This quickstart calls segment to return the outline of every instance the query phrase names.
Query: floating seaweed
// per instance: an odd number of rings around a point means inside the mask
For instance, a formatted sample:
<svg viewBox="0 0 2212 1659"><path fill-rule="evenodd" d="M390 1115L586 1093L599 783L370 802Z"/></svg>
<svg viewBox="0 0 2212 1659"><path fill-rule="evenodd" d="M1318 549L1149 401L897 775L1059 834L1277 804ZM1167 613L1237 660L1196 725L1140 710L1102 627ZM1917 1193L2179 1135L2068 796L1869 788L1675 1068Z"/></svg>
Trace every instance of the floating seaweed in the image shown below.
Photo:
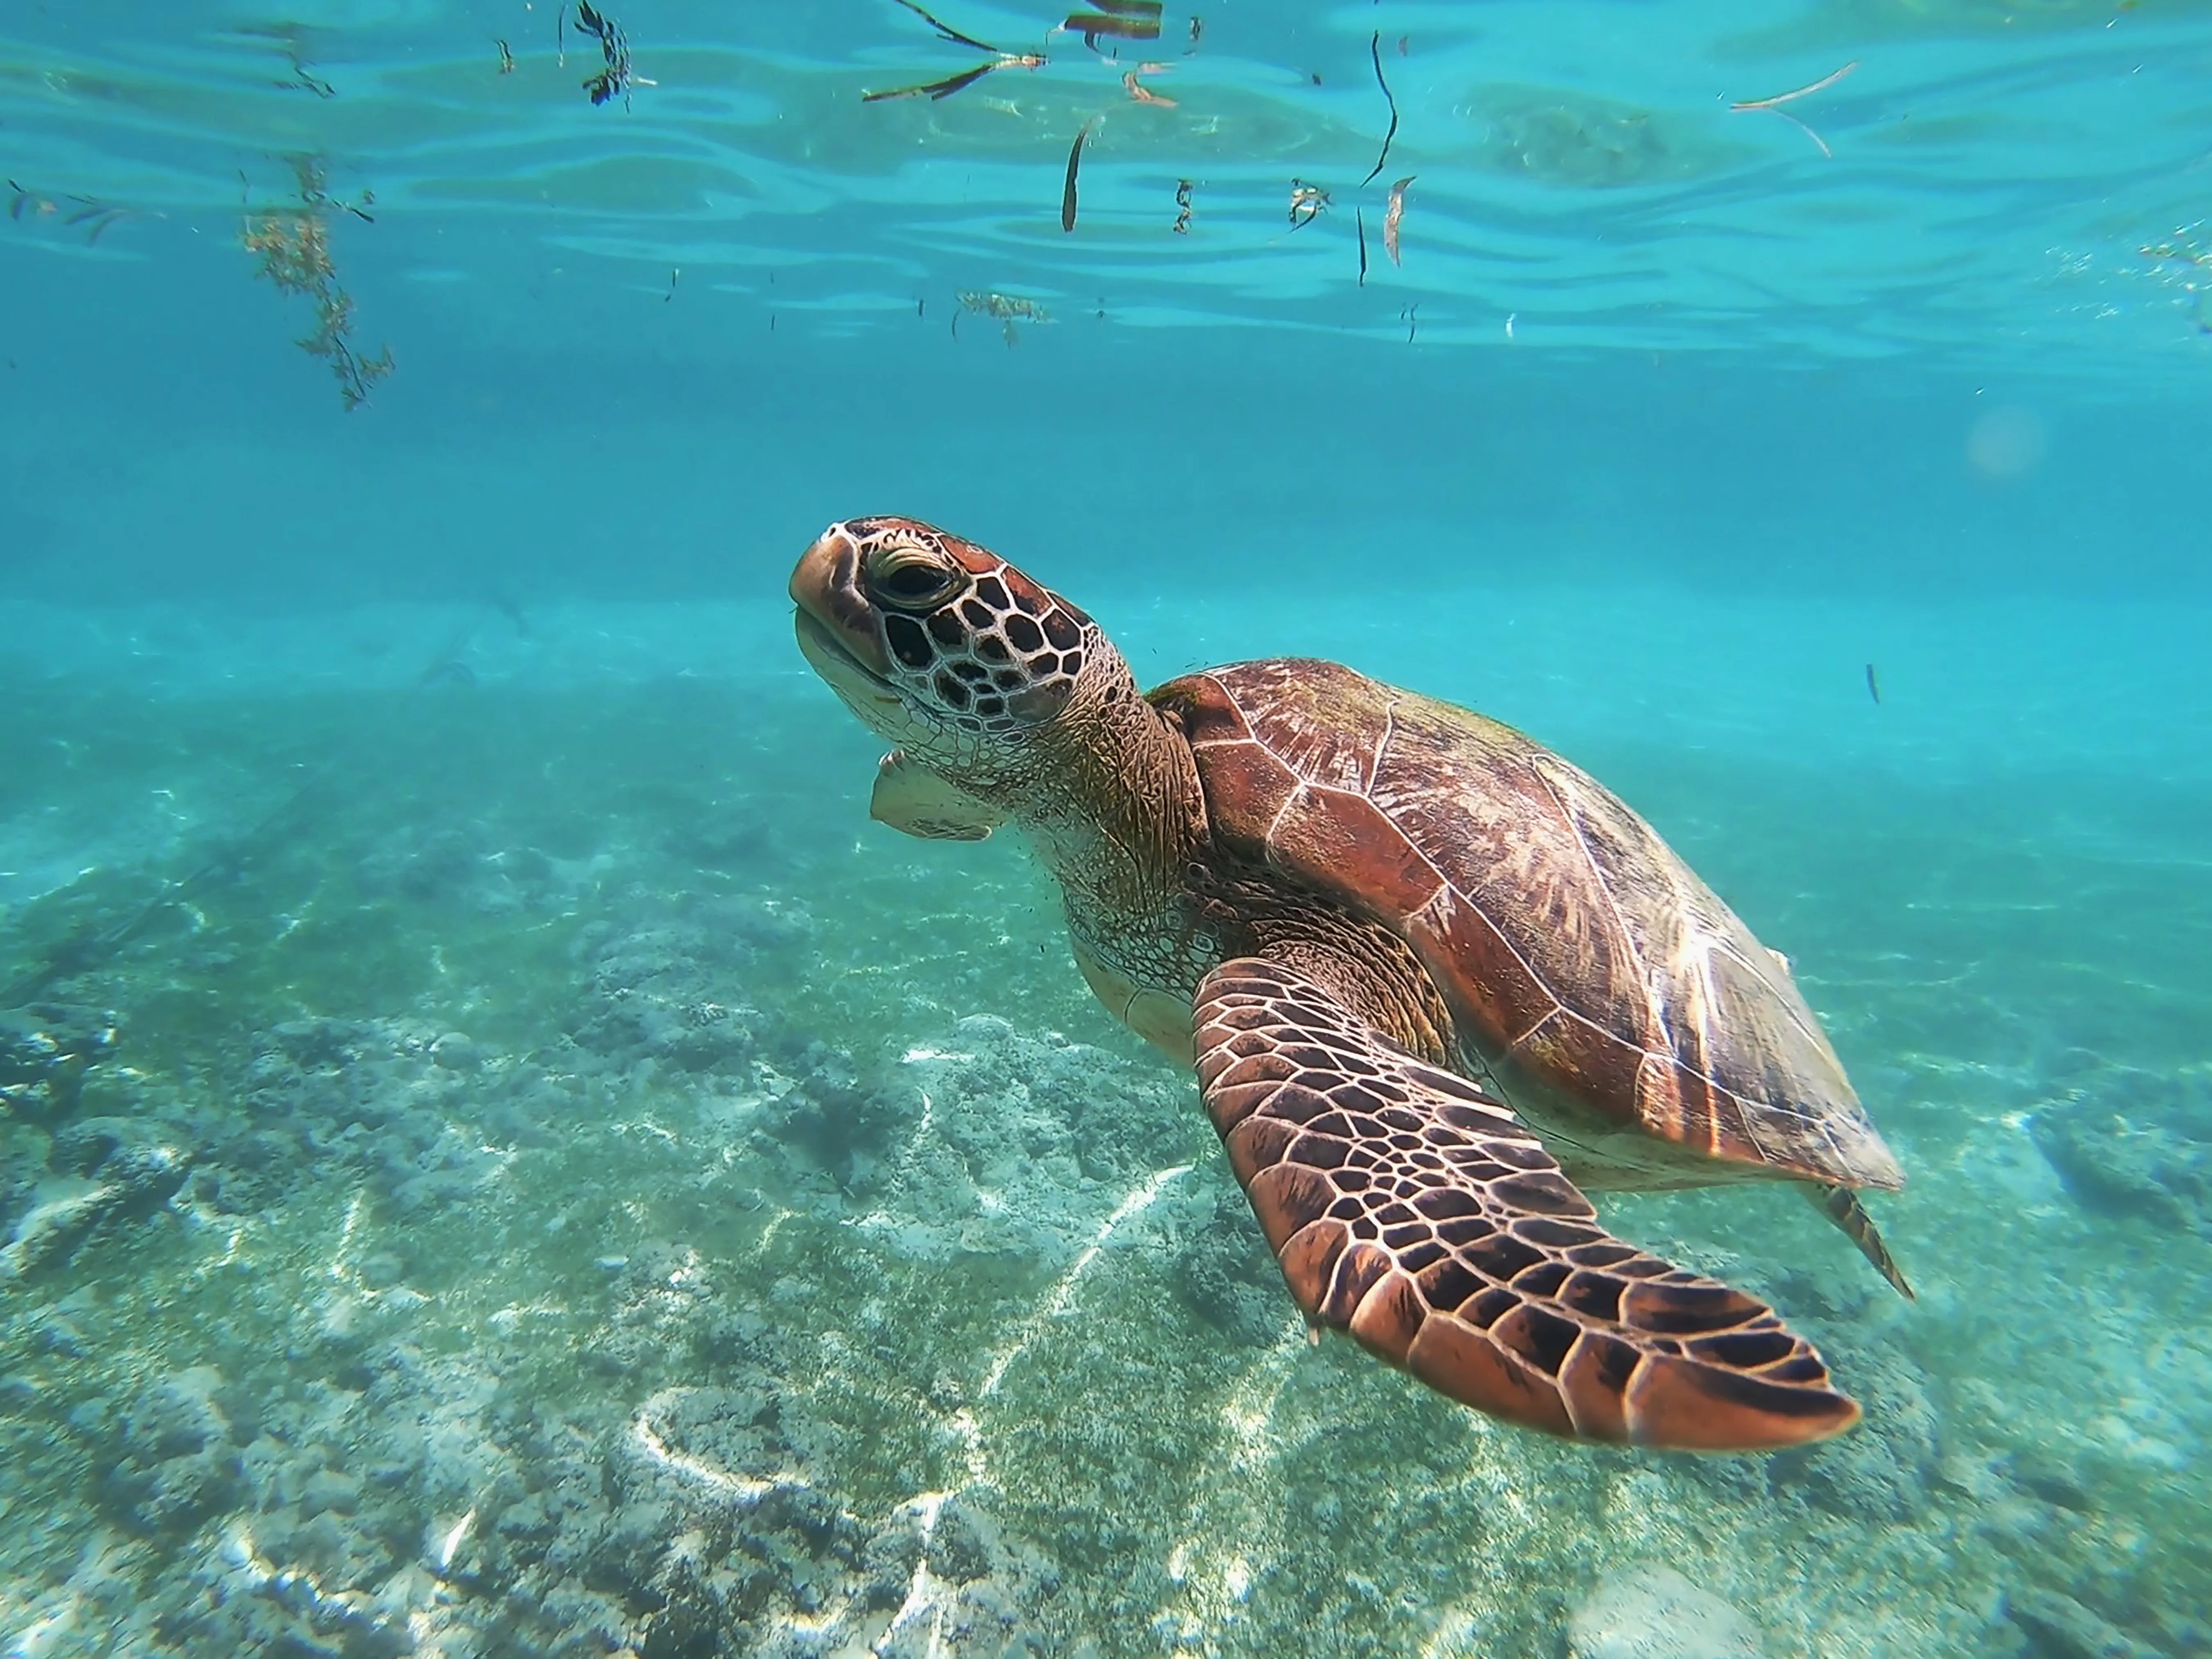
<svg viewBox="0 0 2212 1659"><path fill-rule="evenodd" d="M2212 269L2212 252L2185 245L2163 243L2142 246L2138 251L2142 257L2158 261L2176 261L2206 269Z"/></svg>
<svg viewBox="0 0 2212 1659"><path fill-rule="evenodd" d="M1826 157L1832 159L1832 152L1817 131L1779 106L1816 94L1838 82L1859 66L1855 59L1819 80L1788 92L1767 98L1735 102L1729 106L1732 112L1765 111L1775 113L1804 132Z"/></svg>
<svg viewBox="0 0 2212 1659"><path fill-rule="evenodd" d="M336 87L312 71L300 38L295 34L283 41L286 59L291 72L290 78L272 82L280 90L307 90L321 99L332 99L337 95Z"/></svg>
<svg viewBox="0 0 2212 1659"><path fill-rule="evenodd" d="M926 95L935 102L950 97L999 70L1012 68L1032 69L1043 66L1048 60L1039 54L1005 54L994 61L934 82L881 91L863 93L863 102L881 101Z"/></svg>
<svg viewBox="0 0 2212 1659"><path fill-rule="evenodd" d="M1163 72L1169 66L1163 64L1145 64L1139 70L1128 71L1122 77L1122 84L1131 98L1138 102L1167 107L1176 107L1177 100L1152 93L1138 78L1142 72Z"/></svg>
<svg viewBox="0 0 2212 1659"><path fill-rule="evenodd" d="M2201 271L2212 271L2212 252L2185 241L2179 244L2170 242L2142 246L2138 252L2142 257L2156 261L2181 263ZM2212 315L2208 315L2206 299L2210 286L2194 276L2184 278L2184 289L2192 298L2192 324L2200 332L2212 334Z"/></svg>
<svg viewBox="0 0 2212 1659"><path fill-rule="evenodd" d="M1291 181L1291 190L1289 204L1289 220L1293 231L1311 222L1330 206L1331 198L1327 190L1304 183L1295 177Z"/></svg>
<svg viewBox="0 0 2212 1659"><path fill-rule="evenodd" d="M73 228L88 226L87 246L94 246L106 229L119 219L127 216L133 210L94 203L87 204L64 219L64 224Z"/></svg>
<svg viewBox="0 0 2212 1659"><path fill-rule="evenodd" d="M291 60L292 80L274 82L279 88L307 90L322 99L336 98L337 92L331 83L313 74L302 62L295 58Z"/></svg>
<svg viewBox="0 0 2212 1659"><path fill-rule="evenodd" d="M1380 31L1372 33L1370 40L1370 55L1376 80L1389 106L1389 125L1376 161L1368 175L1361 181L1363 185L1372 181L1384 168L1399 124L1400 117L1397 106L1382 70L1379 50Z"/></svg>
<svg viewBox="0 0 2212 1659"><path fill-rule="evenodd" d="M1076 222L1078 204L1078 176L1081 154L1092 126L1097 118L1094 117L1085 122L1076 136L1070 152L1065 175L1060 222L1064 233L1072 233Z"/></svg>
<svg viewBox="0 0 2212 1659"><path fill-rule="evenodd" d="M582 82L594 107L620 97L629 110L630 91L634 86L657 84L635 73L625 33L616 21L593 9L587 0L576 0L576 22L580 31L599 40L602 51L603 67Z"/></svg>
<svg viewBox="0 0 2212 1659"><path fill-rule="evenodd" d="M863 103L925 96L934 101L945 100L995 71L1011 68L1035 69L1044 66L1049 60L1041 54L1012 53L951 28L912 0L897 1L931 26L940 40L992 54L995 60L936 81L884 91L863 93Z"/></svg>
<svg viewBox="0 0 2212 1659"><path fill-rule="evenodd" d="M373 190L363 190L357 204L329 195L324 187L326 173L319 157L295 155L289 159L295 173L301 206L318 211L341 210L367 223L375 223L374 216L368 210L376 203Z"/></svg>
<svg viewBox="0 0 2212 1659"><path fill-rule="evenodd" d="M21 222L27 212L33 218L58 218L66 228L87 228L86 246L95 246L106 230L119 220L135 214L137 210L76 196L52 199L33 191L9 179L6 182L12 194L8 214L12 221ZM75 204L75 210L64 213L64 203Z"/></svg>
<svg viewBox="0 0 2212 1659"><path fill-rule="evenodd" d="M366 401L373 386L391 372L395 363L388 344L374 357L362 356L352 343L354 302L338 282L329 243L331 210L341 206L368 222L369 216L361 209L336 200L325 189L326 173L319 156L291 157L297 184L298 205L248 216L241 227L240 245L261 261L255 275L270 280L280 293L306 295L315 307L316 328L297 342L303 350L326 362L339 382L343 406L349 412Z"/></svg>
<svg viewBox="0 0 2212 1659"><path fill-rule="evenodd" d="M956 300L964 312L988 316L1001 322L1005 342L1010 348L1018 343L1017 321L1043 323L1052 320L1044 307L1028 299L988 291L963 290L956 294ZM954 314L952 331L957 339L957 313Z"/></svg>
<svg viewBox="0 0 2212 1659"><path fill-rule="evenodd" d="M1005 55L1001 49L951 28L913 0L896 0L898 3L913 12L931 26L939 39L953 44L964 46L989 53Z"/></svg>
<svg viewBox="0 0 2212 1659"><path fill-rule="evenodd" d="M1400 233L1404 210L1405 192L1418 175L1409 175L1395 181L1390 189L1383 229L1383 240L1386 251L1394 266L1401 264Z"/></svg>
<svg viewBox="0 0 2212 1659"><path fill-rule="evenodd" d="M312 71L313 58L305 29L293 22L246 25L234 32L237 35L283 56L291 74L269 84L281 90L306 90L324 100L337 96L335 86Z"/></svg>
<svg viewBox="0 0 2212 1659"><path fill-rule="evenodd" d="M1063 31L1082 34L1085 46L1096 52L1100 35L1119 40L1151 40L1160 37L1163 6L1159 0L1092 0L1097 10L1072 12L1060 27Z"/></svg>

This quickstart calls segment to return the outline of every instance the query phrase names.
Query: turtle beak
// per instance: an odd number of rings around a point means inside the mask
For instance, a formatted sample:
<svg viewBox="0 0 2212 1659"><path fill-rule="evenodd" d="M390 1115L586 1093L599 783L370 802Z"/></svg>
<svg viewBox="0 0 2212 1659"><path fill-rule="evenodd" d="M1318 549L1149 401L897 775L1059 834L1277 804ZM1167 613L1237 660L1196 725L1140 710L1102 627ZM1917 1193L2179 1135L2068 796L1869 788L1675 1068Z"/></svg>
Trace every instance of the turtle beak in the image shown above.
<svg viewBox="0 0 2212 1659"><path fill-rule="evenodd" d="M800 649L817 672L836 681L836 670L858 671L882 686L890 671L873 607L860 588L858 544L842 523L825 531L800 557L787 587L796 608L794 622Z"/></svg>

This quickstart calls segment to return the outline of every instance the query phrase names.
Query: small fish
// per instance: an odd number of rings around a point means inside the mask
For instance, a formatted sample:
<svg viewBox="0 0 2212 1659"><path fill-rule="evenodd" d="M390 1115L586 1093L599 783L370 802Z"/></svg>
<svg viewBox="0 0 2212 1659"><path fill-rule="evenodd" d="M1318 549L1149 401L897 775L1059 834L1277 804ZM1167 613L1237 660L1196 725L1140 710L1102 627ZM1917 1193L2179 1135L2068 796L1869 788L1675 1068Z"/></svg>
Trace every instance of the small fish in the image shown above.
<svg viewBox="0 0 2212 1659"><path fill-rule="evenodd" d="M1063 233L1072 233L1076 222L1078 206L1078 177L1081 154L1096 117L1083 123L1072 146L1066 171L1060 218Z"/></svg>
<svg viewBox="0 0 2212 1659"><path fill-rule="evenodd" d="M664 304L671 301L675 297L680 276L680 267L672 267L667 290L663 297Z"/></svg>
<svg viewBox="0 0 2212 1659"><path fill-rule="evenodd" d="M1200 43L1204 29L1203 18L1194 15L1189 18L1187 46L1183 55L1194 53Z"/></svg>
<svg viewBox="0 0 2212 1659"><path fill-rule="evenodd" d="M1401 264L1400 232L1404 211L1405 191L1418 175L1409 175L1395 182L1390 188L1384 224L1383 239L1386 251L1394 265Z"/></svg>
<svg viewBox="0 0 2212 1659"><path fill-rule="evenodd" d="M1364 222L1364 209L1355 208L1355 219L1358 240L1358 286L1364 288L1368 272L1368 252Z"/></svg>
<svg viewBox="0 0 2212 1659"><path fill-rule="evenodd" d="M1408 344L1414 342L1418 325L1418 310L1419 301L1415 301L1401 310L1401 319L1408 322Z"/></svg>
<svg viewBox="0 0 2212 1659"><path fill-rule="evenodd" d="M916 314L918 319L926 319L926 297L917 298L917 308Z"/></svg>
<svg viewBox="0 0 2212 1659"><path fill-rule="evenodd" d="M499 73L503 76L515 72L517 65L508 42L503 39L499 39L495 41L500 57L500 65Z"/></svg>
<svg viewBox="0 0 2212 1659"><path fill-rule="evenodd" d="M1882 700L1875 665L1869 662L1865 666L1865 682L1872 701L1877 706L1881 706Z"/></svg>
<svg viewBox="0 0 2212 1659"><path fill-rule="evenodd" d="M1192 194L1194 188L1193 181L1181 179L1176 185L1176 200L1178 210L1177 216L1172 227L1174 234L1186 235L1189 234L1192 214Z"/></svg>
<svg viewBox="0 0 2212 1659"><path fill-rule="evenodd" d="M1291 181L1291 191L1289 207L1289 220L1293 231L1310 223L1330 205L1329 192L1320 187L1307 185L1295 177Z"/></svg>
<svg viewBox="0 0 2212 1659"><path fill-rule="evenodd" d="M1400 36L1397 42L1397 50L1401 58L1409 56L1409 36Z"/></svg>

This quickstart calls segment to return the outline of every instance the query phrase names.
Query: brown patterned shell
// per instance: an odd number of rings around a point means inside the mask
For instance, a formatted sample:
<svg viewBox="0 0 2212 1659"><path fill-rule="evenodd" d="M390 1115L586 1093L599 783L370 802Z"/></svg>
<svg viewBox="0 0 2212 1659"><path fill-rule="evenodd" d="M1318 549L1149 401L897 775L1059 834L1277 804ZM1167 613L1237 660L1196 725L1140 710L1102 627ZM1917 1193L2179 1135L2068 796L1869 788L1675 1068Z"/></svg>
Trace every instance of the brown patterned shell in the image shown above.
<svg viewBox="0 0 2212 1659"><path fill-rule="evenodd" d="M1413 947L1451 1006L1469 1055L1550 1140L1569 1173L1587 1184L1652 1188L1710 1182L1714 1158L1757 1174L1894 1189L1903 1179L1789 973L1641 817L1586 774L1510 728L1452 705L1385 685L1332 662L1273 659L1220 668L1161 686L1152 701L1181 717L1195 755L1214 834L1231 854L1389 925Z"/></svg>

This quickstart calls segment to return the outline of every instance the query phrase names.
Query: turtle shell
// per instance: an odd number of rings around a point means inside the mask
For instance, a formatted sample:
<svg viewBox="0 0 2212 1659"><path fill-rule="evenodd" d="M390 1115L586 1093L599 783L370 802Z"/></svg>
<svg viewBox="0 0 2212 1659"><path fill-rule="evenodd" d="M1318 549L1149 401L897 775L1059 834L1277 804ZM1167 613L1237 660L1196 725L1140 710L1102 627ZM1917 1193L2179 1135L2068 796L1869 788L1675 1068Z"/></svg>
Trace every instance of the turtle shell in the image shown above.
<svg viewBox="0 0 2212 1659"><path fill-rule="evenodd" d="M1181 719L1195 757L1214 835L1226 854L1390 927L1413 947L1452 1008L1468 1068L1488 1075L1580 1181L1600 1186L1662 1188L1759 1175L1894 1189L1903 1179L1786 968L1636 813L1585 773L1512 729L1461 708L1383 684L1332 662L1271 659L1188 676L1158 689L1152 700Z"/></svg>

